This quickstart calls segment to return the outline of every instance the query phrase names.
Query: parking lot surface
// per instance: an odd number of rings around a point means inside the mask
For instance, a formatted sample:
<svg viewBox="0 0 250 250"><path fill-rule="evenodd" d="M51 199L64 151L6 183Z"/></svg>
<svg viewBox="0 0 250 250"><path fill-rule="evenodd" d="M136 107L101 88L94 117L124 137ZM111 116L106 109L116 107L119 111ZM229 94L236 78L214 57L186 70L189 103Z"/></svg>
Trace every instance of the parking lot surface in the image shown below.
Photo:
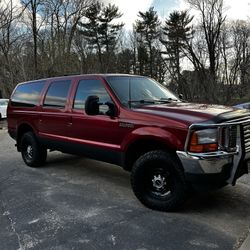
<svg viewBox="0 0 250 250"><path fill-rule="evenodd" d="M242 177L235 187L229 186L215 192L197 195L191 198L179 212L171 213L157 212L146 208L136 199L131 190L129 173L116 166L78 157L55 152L49 153L47 163L44 167L36 169L29 168L23 163L20 153L16 152L15 143L8 135L3 122L0 123L0 139L0 249L130 249L218 249L238 249L249 234L250 218L250 179L249 175Z"/></svg>

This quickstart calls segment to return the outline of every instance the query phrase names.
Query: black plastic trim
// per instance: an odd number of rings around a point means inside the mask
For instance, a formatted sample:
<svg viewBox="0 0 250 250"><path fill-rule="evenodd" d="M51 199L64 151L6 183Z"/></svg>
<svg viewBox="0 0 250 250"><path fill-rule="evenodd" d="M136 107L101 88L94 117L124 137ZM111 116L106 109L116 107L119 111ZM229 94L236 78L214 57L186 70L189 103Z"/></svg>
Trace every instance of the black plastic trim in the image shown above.
<svg viewBox="0 0 250 250"><path fill-rule="evenodd" d="M100 161L103 161L111 164L115 164L121 166L123 166L123 159L122 152L111 150L104 149L96 146L91 146L78 143L71 143L64 141L54 140L38 137L39 143L45 147L52 150L55 150L70 154L77 155L89 158Z"/></svg>
<svg viewBox="0 0 250 250"><path fill-rule="evenodd" d="M192 188L197 191L206 191L215 190L220 188L228 184L226 181L229 179L230 175L231 167L230 165L226 165L221 173L207 174L208 173L201 174L185 173L185 177L187 181L191 184Z"/></svg>

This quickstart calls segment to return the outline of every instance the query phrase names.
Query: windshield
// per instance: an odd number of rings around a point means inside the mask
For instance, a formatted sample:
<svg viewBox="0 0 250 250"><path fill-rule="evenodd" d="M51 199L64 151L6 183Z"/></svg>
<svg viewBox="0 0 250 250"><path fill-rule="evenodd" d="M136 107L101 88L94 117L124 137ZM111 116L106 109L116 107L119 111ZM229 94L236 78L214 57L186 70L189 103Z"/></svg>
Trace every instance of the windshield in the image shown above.
<svg viewBox="0 0 250 250"><path fill-rule="evenodd" d="M133 106L161 103L168 103L172 101L179 101L178 98L167 89L155 81L149 78L136 76L135 77L127 76L111 76L107 77L107 81L123 105L129 107L135 107Z"/></svg>

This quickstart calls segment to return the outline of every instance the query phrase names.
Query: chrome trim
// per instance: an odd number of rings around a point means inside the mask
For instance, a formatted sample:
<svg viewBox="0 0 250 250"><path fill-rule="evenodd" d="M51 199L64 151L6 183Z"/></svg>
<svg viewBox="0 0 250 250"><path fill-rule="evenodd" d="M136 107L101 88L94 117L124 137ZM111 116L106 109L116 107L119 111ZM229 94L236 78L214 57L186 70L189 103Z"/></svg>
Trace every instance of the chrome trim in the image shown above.
<svg viewBox="0 0 250 250"><path fill-rule="evenodd" d="M190 125L188 131L187 137L185 143L184 150L187 154L199 157L205 158L209 158L221 156L229 156L234 155L239 153L239 148L238 146L234 152L219 151L208 153L192 153L188 151L188 147L192 132L196 131L198 127L199 128L219 128L226 127L230 126L243 125L247 123L250 123L250 119L247 119L247 120L235 122L226 122L217 124L199 123Z"/></svg>
<svg viewBox="0 0 250 250"><path fill-rule="evenodd" d="M250 118L248 117L241 118L218 124L201 123L195 124L190 125L188 131L187 137L185 142L184 151L177 151L177 154L183 166L186 173L192 173L197 174L201 173L205 174L216 173L221 173L224 167L228 166L231 170L230 178L226 181L231 184L235 184L235 176L241 160L242 160L243 151L246 146L248 147L248 140L245 139L244 129L248 132L250 125ZM236 146L233 150L229 151L222 150L221 144L219 146L219 150L214 152L204 153L193 153L188 151L188 148L192 133L197 130L201 129L210 128L218 128L218 133L220 133L221 129L229 127L231 126L236 126ZM246 159L250 158L250 152L246 151L245 158ZM248 125L244 128L245 123Z"/></svg>
<svg viewBox="0 0 250 250"><path fill-rule="evenodd" d="M239 148L237 145L237 148L235 152L216 151L215 152L203 153L192 153L188 152L187 154L191 156L196 157L203 159L209 159L221 157L227 157L237 155L239 152Z"/></svg>
<svg viewBox="0 0 250 250"><path fill-rule="evenodd" d="M220 173L223 171L223 167L229 165L233 163L233 156L221 157L220 156L211 158L209 159L202 158L190 155L183 151L177 151L177 154L183 166L184 170L185 173L194 174L211 174Z"/></svg>
<svg viewBox="0 0 250 250"><path fill-rule="evenodd" d="M230 176L228 180L227 181L228 183L233 184L235 181L235 176L241 160L243 152L242 148L241 137L241 133L240 129L237 129L236 140L236 144L238 147L239 152L238 155L234 156L233 159L233 163Z"/></svg>

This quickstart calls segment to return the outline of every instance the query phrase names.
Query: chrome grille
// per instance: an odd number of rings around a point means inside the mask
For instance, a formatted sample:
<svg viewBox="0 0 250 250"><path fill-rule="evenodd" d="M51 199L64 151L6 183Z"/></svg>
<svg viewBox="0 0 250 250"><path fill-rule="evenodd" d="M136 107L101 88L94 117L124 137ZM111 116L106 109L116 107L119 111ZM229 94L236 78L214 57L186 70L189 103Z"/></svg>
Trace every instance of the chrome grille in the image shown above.
<svg viewBox="0 0 250 250"><path fill-rule="evenodd" d="M245 148L245 152L250 152L250 122L249 122L245 124L243 124L244 138Z"/></svg>
<svg viewBox="0 0 250 250"><path fill-rule="evenodd" d="M235 151L236 149L237 131L237 126L233 125L231 125L229 126L221 127L220 131L219 148L224 151L229 152Z"/></svg>
<svg viewBox="0 0 250 250"><path fill-rule="evenodd" d="M250 117L244 117L242 118L241 118L233 120L227 121L228 123L235 122L236 122L242 125L244 138L245 150L246 153L250 152Z"/></svg>

